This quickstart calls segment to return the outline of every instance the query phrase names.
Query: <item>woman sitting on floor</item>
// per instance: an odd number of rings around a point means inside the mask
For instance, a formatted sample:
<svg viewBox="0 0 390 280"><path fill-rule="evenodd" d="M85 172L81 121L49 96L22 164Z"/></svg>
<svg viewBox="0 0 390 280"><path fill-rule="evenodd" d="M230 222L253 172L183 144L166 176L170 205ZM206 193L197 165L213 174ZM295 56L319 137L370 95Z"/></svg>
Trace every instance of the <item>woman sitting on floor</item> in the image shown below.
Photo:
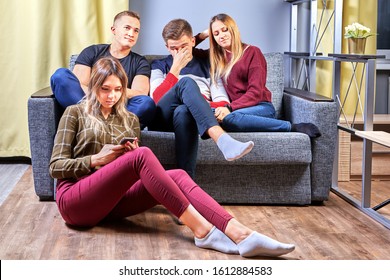
<svg viewBox="0 0 390 280"><path fill-rule="evenodd" d="M293 251L296 246L279 242L250 229L239 222L194 182L185 171L179 169L166 171L151 150L146 147L139 147L140 128L138 118L126 110L126 100L125 95L127 76L118 60L110 56L101 59L93 66L88 94L80 104L67 107L60 121L54 144L50 165L50 175L58 180L56 195L56 201L63 219L69 224L79 226L94 226L104 220L120 219L143 212L160 203L190 228L195 237L195 246L212 249L225 253L238 254L244 257L263 256L279 256ZM124 137L134 137L134 141L130 140L120 144Z"/></svg>

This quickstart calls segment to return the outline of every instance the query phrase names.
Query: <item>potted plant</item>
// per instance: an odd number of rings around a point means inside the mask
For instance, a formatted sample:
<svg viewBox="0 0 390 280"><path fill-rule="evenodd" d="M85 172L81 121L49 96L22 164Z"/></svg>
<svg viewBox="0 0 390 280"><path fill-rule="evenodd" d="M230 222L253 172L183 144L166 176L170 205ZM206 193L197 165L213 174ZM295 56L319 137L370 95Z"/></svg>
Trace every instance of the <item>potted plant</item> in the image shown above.
<svg viewBox="0 0 390 280"><path fill-rule="evenodd" d="M344 37L348 39L348 45L349 53L352 54L364 54L366 41L366 38L376 35L375 33L371 33L371 29L359 23L355 22L345 28L345 32Z"/></svg>

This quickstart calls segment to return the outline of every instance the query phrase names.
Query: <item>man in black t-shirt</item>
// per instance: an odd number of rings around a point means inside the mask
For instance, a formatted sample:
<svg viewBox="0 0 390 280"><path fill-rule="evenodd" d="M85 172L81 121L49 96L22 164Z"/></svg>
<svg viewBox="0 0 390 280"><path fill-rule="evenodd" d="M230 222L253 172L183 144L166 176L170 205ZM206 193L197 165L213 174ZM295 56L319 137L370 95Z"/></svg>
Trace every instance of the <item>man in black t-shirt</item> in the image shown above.
<svg viewBox="0 0 390 280"><path fill-rule="evenodd" d="M155 108L155 102L148 96L149 90L150 66L145 57L131 51L137 41L140 29L140 18L137 13L130 11L123 11L115 16L113 25L111 31L113 35L113 39L111 44L104 44L92 45L84 49L77 58L73 72L65 68L58 69L51 77L51 87L55 97L62 107L66 107L78 103L84 96L87 91L88 85L90 79L92 66L100 58L106 56L112 56L118 59L123 66L128 76L128 81L127 96L129 100L127 105L127 109L137 115L140 121L142 127L147 126L154 116Z"/></svg>

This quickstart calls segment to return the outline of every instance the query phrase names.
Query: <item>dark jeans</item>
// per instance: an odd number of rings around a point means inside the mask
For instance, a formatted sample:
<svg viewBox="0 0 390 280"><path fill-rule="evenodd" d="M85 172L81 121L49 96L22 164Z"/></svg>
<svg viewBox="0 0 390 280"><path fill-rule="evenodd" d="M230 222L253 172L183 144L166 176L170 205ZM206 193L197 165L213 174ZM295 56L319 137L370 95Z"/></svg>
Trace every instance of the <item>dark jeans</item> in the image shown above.
<svg viewBox="0 0 390 280"><path fill-rule="evenodd" d="M85 94L81 87L78 79L69 69L65 68L59 68L51 77L51 87L53 92L56 99L63 108L65 108L68 106L76 104L83 98ZM127 110L133 113L138 116L140 123L142 128L146 126L153 120L156 106L153 100L149 96L139 95L129 99L127 105Z"/></svg>
<svg viewBox="0 0 390 280"><path fill-rule="evenodd" d="M209 138L207 130L213 126L219 125L209 105L200 92L199 87L193 79L189 78L182 78L161 98L157 105L155 119L148 129L162 131L173 131L175 134L175 143L177 167L185 170L193 179L195 176L196 162L197 156L199 135L204 139Z"/></svg>

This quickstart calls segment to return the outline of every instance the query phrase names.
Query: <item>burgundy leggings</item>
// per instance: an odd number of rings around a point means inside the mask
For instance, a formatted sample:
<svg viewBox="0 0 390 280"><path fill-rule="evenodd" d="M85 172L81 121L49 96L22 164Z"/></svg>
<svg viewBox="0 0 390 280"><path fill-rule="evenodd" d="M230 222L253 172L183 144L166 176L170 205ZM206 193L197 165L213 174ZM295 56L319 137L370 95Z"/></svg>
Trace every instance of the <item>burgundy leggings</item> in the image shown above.
<svg viewBox="0 0 390 280"><path fill-rule="evenodd" d="M80 226L93 226L103 220L109 220L122 218L143 212L160 203L178 218L191 203L197 211L211 223L224 232L228 222L232 217L229 213L195 183L185 171L179 169L166 171L150 149L146 147L140 147L123 155L95 172L77 181L71 180L59 180L56 196L57 205L62 216L68 224Z"/></svg>

